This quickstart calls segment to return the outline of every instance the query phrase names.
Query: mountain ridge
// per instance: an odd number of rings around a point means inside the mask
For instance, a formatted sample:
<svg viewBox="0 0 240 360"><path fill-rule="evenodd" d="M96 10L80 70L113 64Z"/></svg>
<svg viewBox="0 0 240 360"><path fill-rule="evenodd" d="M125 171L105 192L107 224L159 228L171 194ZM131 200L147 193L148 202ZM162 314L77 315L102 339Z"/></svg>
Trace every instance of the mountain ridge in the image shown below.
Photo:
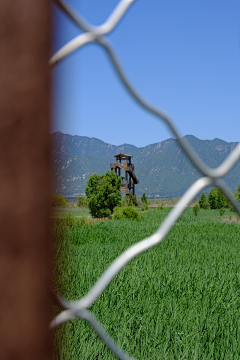
<svg viewBox="0 0 240 360"><path fill-rule="evenodd" d="M182 195L192 183L202 176L174 138L170 138L166 140L139 148L130 144L123 144L118 146L106 143L96 138L91 138L83 136L64 134L60 132L56 132L51 135L52 147L51 160L53 172L54 184L54 192L69 195L80 193L84 193L86 185L86 180L95 172L101 174L110 169L110 163L113 162L113 155L123 152L133 156L136 174L140 181L136 188L136 193L140 195L145 191L149 196L172 197L178 197ZM237 142L227 142L221 139L216 138L212 140L201 140L192 135L184 136L192 146L194 150L207 165L214 168L218 166L227 157L237 144ZM240 161L234 167L224 178L231 190L234 191L240 182Z"/></svg>

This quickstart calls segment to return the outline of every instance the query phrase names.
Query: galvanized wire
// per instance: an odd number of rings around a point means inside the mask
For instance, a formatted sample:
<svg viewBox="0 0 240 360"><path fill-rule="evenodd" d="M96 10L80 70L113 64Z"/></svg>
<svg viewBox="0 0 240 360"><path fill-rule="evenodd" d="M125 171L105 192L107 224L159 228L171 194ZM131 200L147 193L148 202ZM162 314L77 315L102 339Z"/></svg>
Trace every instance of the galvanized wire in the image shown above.
<svg viewBox="0 0 240 360"><path fill-rule="evenodd" d="M135 360L120 349L106 332L103 326L97 319L94 314L87 310L103 292L111 281L126 264L136 256L160 243L166 236L191 200L201 191L206 187L213 184L221 188L224 193L240 214L240 206L221 178L231 169L240 157L240 145L239 143L227 158L226 158L220 166L214 169L207 166L195 152L186 139L182 137L176 126L171 118L161 110L146 101L134 88L129 81L123 70L111 44L104 36L114 29L129 7L136 0L121 0L106 22L100 26L96 27L90 24L69 5L62 0L53 0L84 32L70 41L52 56L50 60L50 66L52 67L65 57L77 49L90 42L95 42L103 47L106 51L119 77L126 89L138 103L146 110L153 114L166 123L176 137L179 143L189 158L204 176L195 182L185 193L180 200L177 205L169 214L159 228L154 234L131 246L115 259L90 290L83 298L77 301L67 301L61 298L56 295L57 302L65 310L54 318L50 325L52 329L67 321L74 318L80 318L88 321L106 344L117 357L122 360Z"/></svg>

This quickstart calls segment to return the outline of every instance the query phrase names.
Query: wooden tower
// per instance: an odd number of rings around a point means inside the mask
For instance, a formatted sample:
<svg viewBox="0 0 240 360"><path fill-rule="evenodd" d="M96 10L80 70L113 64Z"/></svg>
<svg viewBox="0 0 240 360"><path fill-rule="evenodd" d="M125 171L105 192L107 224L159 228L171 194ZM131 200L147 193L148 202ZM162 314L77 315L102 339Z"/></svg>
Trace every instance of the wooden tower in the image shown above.
<svg viewBox="0 0 240 360"><path fill-rule="evenodd" d="M134 164L131 163L131 159L132 157L133 156L121 153L113 156L116 158L116 162L110 164L111 171L115 170L115 173L122 178L122 184L120 189L125 195L129 195L130 193L135 194L135 184L136 184L140 183L134 172ZM124 176L121 176L121 169L125 172Z"/></svg>

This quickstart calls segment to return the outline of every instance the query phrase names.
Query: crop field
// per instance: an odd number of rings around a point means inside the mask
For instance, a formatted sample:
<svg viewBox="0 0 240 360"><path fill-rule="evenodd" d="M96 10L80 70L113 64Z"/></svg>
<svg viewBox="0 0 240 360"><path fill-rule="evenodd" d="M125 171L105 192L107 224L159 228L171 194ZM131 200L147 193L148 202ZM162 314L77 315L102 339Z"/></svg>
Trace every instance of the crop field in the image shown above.
<svg viewBox="0 0 240 360"><path fill-rule="evenodd" d="M87 218L87 219L91 219L92 218L90 214L89 209L86 207L55 207L53 210L53 217L63 217L69 215L71 215L75 217L76 218L83 217L83 216Z"/></svg>
<svg viewBox="0 0 240 360"><path fill-rule="evenodd" d="M193 215L192 207L187 209L161 244L132 260L115 278L103 293L90 308L113 338L123 349L138 360L206 359L240 359L240 223L236 214L229 210L221 217L218 210L201 210L197 217ZM109 220L89 226L77 227L58 226L54 228L55 241L54 246L55 265L54 272L54 287L58 294L70 300L76 300L85 295L110 263L130 245L153 233L171 210L170 208L143 213L143 221L127 220ZM74 319L61 326L55 331L54 354L56 360L105 360L116 359L88 323L80 319ZM53 312L56 314L61 310L55 305Z"/></svg>

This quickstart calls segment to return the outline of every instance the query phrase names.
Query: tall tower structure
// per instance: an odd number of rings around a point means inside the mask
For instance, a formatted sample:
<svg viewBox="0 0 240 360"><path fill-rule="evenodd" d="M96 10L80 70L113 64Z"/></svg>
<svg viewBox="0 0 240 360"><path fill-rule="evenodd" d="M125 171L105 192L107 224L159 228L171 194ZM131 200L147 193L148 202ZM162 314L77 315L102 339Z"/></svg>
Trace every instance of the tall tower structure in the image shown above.
<svg viewBox="0 0 240 360"><path fill-rule="evenodd" d="M133 196L135 193L135 185L139 183L139 181L135 174L134 169L134 164L132 164L131 160L133 156L121 153L118 154L113 156L116 158L116 162L110 164L111 171L115 170L116 175L121 177L122 179L122 184L120 189L125 195L129 195L131 193ZM121 170L122 171L124 172L124 176L121 176Z"/></svg>

